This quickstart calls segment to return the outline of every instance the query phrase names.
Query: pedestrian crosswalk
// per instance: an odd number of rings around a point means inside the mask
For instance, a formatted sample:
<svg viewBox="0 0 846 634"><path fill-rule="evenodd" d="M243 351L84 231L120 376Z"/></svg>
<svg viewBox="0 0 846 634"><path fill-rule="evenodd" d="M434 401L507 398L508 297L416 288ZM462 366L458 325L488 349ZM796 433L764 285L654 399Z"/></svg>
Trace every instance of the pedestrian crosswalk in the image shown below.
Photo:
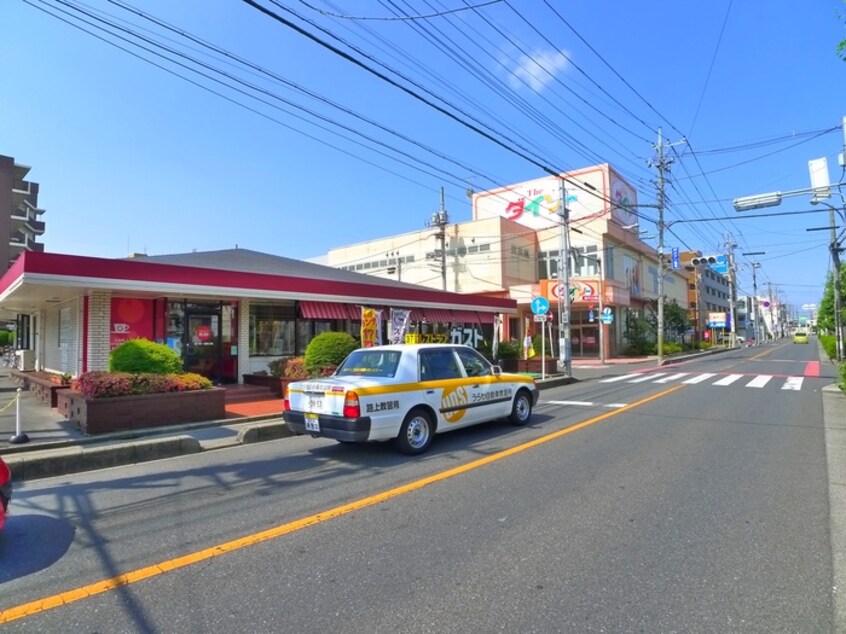
<svg viewBox="0 0 846 634"><path fill-rule="evenodd" d="M753 375L747 374L733 374L722 375L715 373L697 373L681 372L677 373L657 372L627 374L601 379L600 383L644 383L649 382L659 384L679 383L692 385L699 384L707 384L719 387L726 387L735 384L749 388L763 388L771 383L775 379L781 380L780 390L800 391L804 382L804 377L798 376Z"/></svg>

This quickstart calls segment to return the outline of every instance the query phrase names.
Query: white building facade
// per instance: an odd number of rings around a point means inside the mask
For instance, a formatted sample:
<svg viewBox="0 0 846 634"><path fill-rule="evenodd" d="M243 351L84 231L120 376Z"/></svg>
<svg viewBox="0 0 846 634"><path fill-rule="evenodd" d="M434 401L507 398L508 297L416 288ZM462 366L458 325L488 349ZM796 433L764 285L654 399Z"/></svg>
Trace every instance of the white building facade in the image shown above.
<svg viewBox="0 0 846 634"><path fill-rule="evenodd" d="M570 317L572 355L576 357L600 357L600 340L604 341L603 358L620 356L626 348L626 325L631 319L654 314L659 294L659 264L657 251L639 238L640 225L636 191L608 163L564 174L564 189L560 178L550 176L476 194L472 198L472 220L453 224L443 223L427 229L333 249L328 253L326 263L330 266L463 294L471 293L517 300L519 314L504 321L500 338L521 340L545 329L544 336L557 343L559 257L562 241L562 195L566 197L569 220L571 306ZM687 278L681 270L673 270L669 261L664 265L664 299L687 306ZM535 322L531 308L533 298L543 297L550 302L550 322Z"/></svg>

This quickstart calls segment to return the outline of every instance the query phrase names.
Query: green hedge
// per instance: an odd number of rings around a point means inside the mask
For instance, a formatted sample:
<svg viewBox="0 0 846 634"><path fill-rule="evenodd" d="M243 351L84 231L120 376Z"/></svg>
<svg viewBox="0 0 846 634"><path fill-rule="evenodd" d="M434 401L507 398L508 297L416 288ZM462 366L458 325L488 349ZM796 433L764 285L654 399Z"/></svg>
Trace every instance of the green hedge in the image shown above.
<svg viewBox="0 0 846 634"><path fill-rule="evenodd" d="M833 360L836 359L836 339L835 335L819 335L818 339L825 352L829 359Z"/></svg>

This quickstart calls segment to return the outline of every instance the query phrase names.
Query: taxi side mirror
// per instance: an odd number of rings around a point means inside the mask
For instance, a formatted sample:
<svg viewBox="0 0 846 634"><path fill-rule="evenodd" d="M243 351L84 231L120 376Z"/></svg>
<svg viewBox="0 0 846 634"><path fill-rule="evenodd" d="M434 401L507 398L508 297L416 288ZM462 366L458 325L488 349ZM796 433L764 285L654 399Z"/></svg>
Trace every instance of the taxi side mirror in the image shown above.
<svg viewBox="0 0 846 634"><path fill-rule="evenodd" d="M502 374L502 370L500 366L498 365L493 365L491 368L491 372L493 376L498 376Z"/></svg>

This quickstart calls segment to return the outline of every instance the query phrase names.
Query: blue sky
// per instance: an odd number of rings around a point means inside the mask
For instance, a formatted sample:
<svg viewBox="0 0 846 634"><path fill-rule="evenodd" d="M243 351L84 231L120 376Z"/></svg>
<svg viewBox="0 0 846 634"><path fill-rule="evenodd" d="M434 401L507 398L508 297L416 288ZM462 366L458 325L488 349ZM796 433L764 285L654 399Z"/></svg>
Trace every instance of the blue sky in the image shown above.
<svg viewBox="0 0 846 634"><path fill-rule="evenodd" d="M640 203L655 203L654 147L660 126L673 162L669 174L666 246L721 254L728 238L737 244L741 293L752 293L750 260L759 260L759 292L771 284L789 304L818 303L829 267L828 232L805 230L828 225L828 212L746 219L731 208L734 197L777 190L790 191L809 187L808 160L827 156L832 182L843 180L836 156L843 150L846 104L846 63L835 54L838 42L846 36L843 0L736 2L481 0L254 0L260 5L406 87L405 92L240 0L149 0L144 3L100 0L5 0L2 4L4 80L0 86L0 152L32 167L29 177L40 184L47 231L42 239L49 252L120 258L135 250L155 254L242 247L305 260L335 247L421 229L438 208L442 186L451 222L470 220L469 187L479 191L544 176L543 165L563 172L607 161L638 189ZM230 75L220 84L99 31L96 20L76 12L79 7L155 41L143 45L161 53L163 44ZM133 7L227 53L215 53L122 7ZM798 196L756 214L810 211L809 196ZM40 10L52 12L163 67L156 67ZM491 139L413 97L410 92L438 105ZM642 228L654 230L654 209L643 208Z"/></svg>

